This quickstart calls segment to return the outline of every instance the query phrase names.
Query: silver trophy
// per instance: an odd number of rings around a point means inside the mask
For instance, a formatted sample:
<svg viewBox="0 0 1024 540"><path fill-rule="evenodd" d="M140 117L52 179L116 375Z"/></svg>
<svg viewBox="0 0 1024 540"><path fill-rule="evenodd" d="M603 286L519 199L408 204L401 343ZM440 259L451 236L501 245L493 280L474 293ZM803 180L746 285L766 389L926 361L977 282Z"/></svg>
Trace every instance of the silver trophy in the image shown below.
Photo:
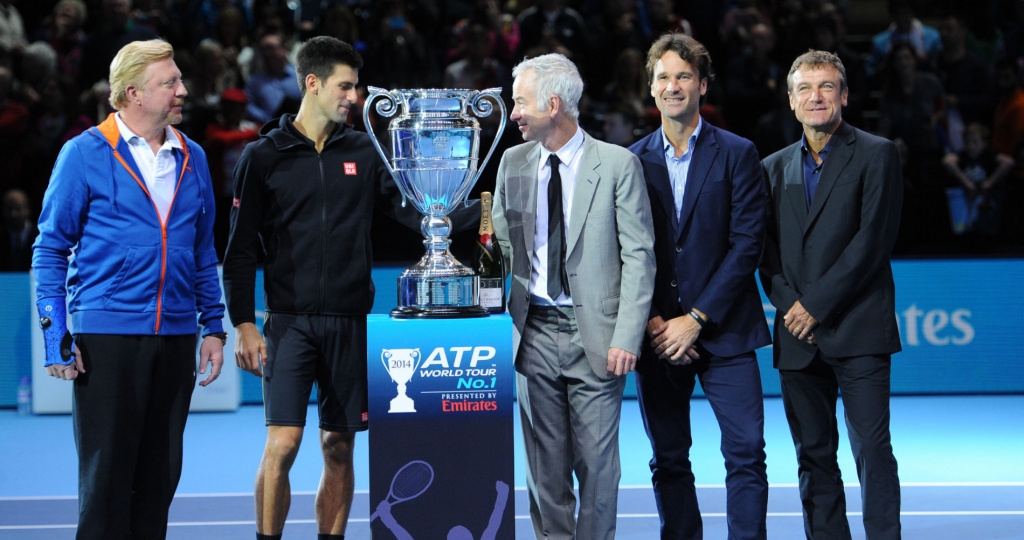
<svg viewBox="0 0 1024 540"><path fill-rule="evenodd" d="M454 89L402 89L389 91L371 86L363 111L365 125L370 127L369 115L372 103L379 97L376 112L387 119L401 109L402 113L390 122L389 129L392 157L388 157L375 136L370 137L403 195L403 206L410 200L418 211L424 215L421 225L426 253L417 264L406 269L398 278L398 306L390 313L393 318L411 318L484 317L488 312L478 304L479 279L473 270L461 264L449 251L451 222L447 216L456 204L463 204L496 146L506 122L506 110L498 87L482 91ZM470 109L478 118L490 115L494 109L492 102L496 102L501 112L499 128L484 161L478 163L480 132L479 121L468 114Z"/></svg>

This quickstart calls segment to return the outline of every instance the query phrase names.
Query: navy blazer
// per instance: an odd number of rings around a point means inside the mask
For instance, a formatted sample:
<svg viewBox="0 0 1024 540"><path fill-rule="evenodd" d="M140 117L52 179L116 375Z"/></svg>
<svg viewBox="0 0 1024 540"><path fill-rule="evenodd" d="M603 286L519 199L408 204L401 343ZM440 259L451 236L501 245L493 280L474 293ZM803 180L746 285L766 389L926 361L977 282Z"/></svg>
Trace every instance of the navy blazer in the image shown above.
<svg viewBox="0 0 1024 540"><path fill-rule="evenodd" d="M780 369L800 369L810 364L817 350L833 357L843 357L892 354L902 349L895 314L895 287L889 258L899 229L903 191L899 152L892 142L859 130L843 121L835 132L809 209L804 194L802 140L765 158L763 165L771 196L766 247L760 268L762 284L770 300L777 310L775 364ZM798 301L820 323L813 331L817 347L797 340L782 325L782 317Z"/></svg>
<svg viewBox="0 0 1024 540"><path fill-rule="evenodd" d="M757 151L750 141L715 127L705 121L697 138L688 174L681 211L677 219L666 161L661 127L629 148L641 159L651 200L657 268L651 317L659 315L666 320L688 313L693 307L705 313L709 320L696 342L717 357L733 357L770 344L771 340L755 276L764 241L767 212L767 194Z"/></svg>

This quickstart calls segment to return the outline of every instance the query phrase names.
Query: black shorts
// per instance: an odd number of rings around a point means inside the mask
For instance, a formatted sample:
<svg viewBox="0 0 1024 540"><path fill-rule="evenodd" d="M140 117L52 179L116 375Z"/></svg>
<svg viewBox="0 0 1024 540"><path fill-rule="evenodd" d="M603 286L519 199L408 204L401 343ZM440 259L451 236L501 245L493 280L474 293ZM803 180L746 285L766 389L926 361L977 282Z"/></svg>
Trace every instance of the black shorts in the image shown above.
<svg viewBox="0 0 1024 540"><path fill-rule="evenodd" d="M288 426L304 426L309 399L313 383L317 382L320 428L327 431L348 432L367 430L368 425L366 316L349 317L281 314L269 313L266 318L264 329L268 360L264 368L263 387L264 408L267 425Z"/></svg>

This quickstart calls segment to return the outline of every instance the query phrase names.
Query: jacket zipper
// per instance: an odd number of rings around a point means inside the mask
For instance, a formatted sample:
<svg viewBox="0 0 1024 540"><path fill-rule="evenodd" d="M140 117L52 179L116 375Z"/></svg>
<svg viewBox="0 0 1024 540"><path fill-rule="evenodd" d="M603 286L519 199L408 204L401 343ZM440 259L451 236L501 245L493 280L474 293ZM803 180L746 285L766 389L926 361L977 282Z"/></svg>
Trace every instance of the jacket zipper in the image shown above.
<svg viewBox="0 0 1024 540"><path fill-rule="evenodd" d="M166 219L161 219L157 205L145 184L135 173L116 149L113 149L114 155L122 165L130 174L145 193L152 203L157 219L160 224L162 248L160 277L158 287L154 334L159 334L162 318L162 298L166 278L167 260L167 225L178 191L181 186L184 174L187 169L190 156L186 151L174 194L168 207Z"/></svg>
<svg viewBox="0 0 1024 540"><path fill-rule="evenodd" d="M317 314L322 314L324 301L325 282L325 278L327 271L327 237L328 233L327 229L328 225L327 214L327 188L323 157L322 153L318 152L318 164L320 175L320 181L322 194L321 199L321 230L320 273L318 277L317 304Z"/></svg>

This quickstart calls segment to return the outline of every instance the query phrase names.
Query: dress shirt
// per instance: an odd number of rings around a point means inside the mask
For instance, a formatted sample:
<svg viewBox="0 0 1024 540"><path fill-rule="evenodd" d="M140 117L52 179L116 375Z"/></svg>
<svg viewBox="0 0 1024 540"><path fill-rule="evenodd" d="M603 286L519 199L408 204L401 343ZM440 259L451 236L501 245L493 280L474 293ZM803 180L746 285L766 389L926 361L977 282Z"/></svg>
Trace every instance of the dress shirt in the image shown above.
<svg viewBox="0 0 1024 540"><path fill-rule="evenodd" d="M821 161L820 165L816 162L807 144L806 137L802 137L803 169L804 177L805 197L807 208L810 208L818 182L820 178L820 174L825 162L832 141L831 137L823 149L817 153Z"/></svg>
<svg viewBox="0 0 1024 540"><path fill-rule="evenodd" d="M689 169L694 153L695 144L702 127L703 121L699 116L697 127L688 139L687 148L683 155L676 159L675 150L662 128L662 134L666 163L673 191L674 205L677 221L682 208L682 203Z"/></svg>
<svg viewBox="0 0 1024 540"><path fill-rule="evenodd" d="M531 255L532 267L530 289L534 304L572 306L571 298L563 292L557 299L551 299L547 293L547 280L548 204L546 194L551 175L548 159L551 153L541 146L537 177L538 181L537 193L536 224L534 236L534 248ZM563 232L567 234L571 221L571 204L582 154L584 133L580 127L570 140L555 152L561 163L559 169L562 182Z"/></svg>
<svg viewBox="0 0 1024 540"><path fill-rule="evenodd" d="M165 222L174 196L178 177L174 150L182 150L181 142L170 126L165 127L165 141L155 155L147 141L130 130L118 113L115 117L121 136L128 145L134 160L137 165L152 199L158 210L161 223Z"/></svg>

